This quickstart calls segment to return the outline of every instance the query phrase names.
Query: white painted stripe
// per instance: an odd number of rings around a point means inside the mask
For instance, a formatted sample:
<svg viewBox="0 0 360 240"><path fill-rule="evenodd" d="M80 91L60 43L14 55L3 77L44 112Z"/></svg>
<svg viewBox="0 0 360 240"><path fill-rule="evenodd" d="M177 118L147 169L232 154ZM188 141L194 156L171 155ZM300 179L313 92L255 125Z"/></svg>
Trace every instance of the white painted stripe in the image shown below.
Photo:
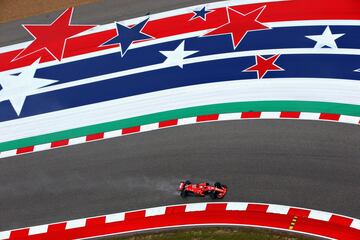
<svg viewBox="0 0 360 240"><path fill-rule="evenodd" d="M219 119L220 121L225 120L236 120L240 119L241 115L241 113L227 113L225 114L219 114Z"/></svg>
<svg viewBox="0 0 360 240"><path fill-rule="evenodd" d="M47 150L51 148L51 143L44 143L46 144L35 145L34 148L34 152L40 151Z"/></svg>
<svg viewBox="0 0 360 240"><path fill-rule="evenodd" d="M3 231L1 232L0 233L0 240L3 240L11 238L10 237L11 231Z"/></svg>
<svg viewBox="0 0 360 240"><path fill-rule="evenodd" d="M5 142L18 139L35 136L102 123L160 112L196 106L234 102L284 100L305 101L333 102L360 105L360 82L350 80L302 78L272 79L231 81L196 85L171 89L98 103L64 110L0 123L0 142ZM302 114L300 118L307 119L309 114ZM185 122L193 120L179 120L179 126ZM310 114L311 120L320 114ZM12 131L15 127L17 131Z"/></svg>
<svg viewBox="0 0 360 240"><path fill-rule="evenodd" d="M358 124L360 120L360 118L358 117L343 115L341 115L339 119L339 122L350 123L354 124Z"/></svg>
<svg viewBox="0 0 360 240"><path fill-rule="evenodd" d="M280 114L282 113L278 112L262 112L260 118L263 119L272 119L276 118L274 119L280 118Z"/></svg>
<svg viewBox="0 0 360 240"><path fill-rule="evenodd" d="M238 202L231 202L227 203L227 205L226 210L229 211L246 211L247 207L248 207L248 203Z"/></svg>
<svg viewBox="0 0 360 240"><path fill-rule="evenodd" d="M84 143L86 142L86 136L82 136L82 137L73 138L69 140L69 145L74 145Z"/></svg>
<svg viewBox="0 0 360 240"><path fill-rule="evenodd" d="M154 123L150 124L142 125L140 129L141 129L141 132L143 132L155 130L159 128L159 123Z"/></svg>
<svg viewBox="0 0 360 240"><path fill-rule="evenodd" d="M118 137L122 135L122 130L113 130L115 131L105 132L104 134L104 138L111 138Z"/></svg>
<svg viewBox="0 0 360 240"><path fill-rule="evenodd" d="M149 217L153 216L164 215L166 211L166 207L153 207L155 208L150 208L146 209L145 213L145 217Z"/></svg>
<svg viewBox="0 0 360 240"><path fill-rule="evenodd" d="M308 120L318 120L320 116L320 113L311 113L303 112L301 113L299 118L301 119Z"/></svg>
<svg viewBox="0 0 360 240"><path fill-rule="evenodd" d="M16 149L14 150L10 150L1 152L0 154L0 158L10 157L11 156L15 156L17 151Z"/></svg>
<svg viewBox="0 0 360 240"><path fill-rule="evenodd" d="M29 235L33 235L37 234L46 233L48 229L48 225L40 225L38 226L30 227L29 231Z"/></svg>
<svg viewBox="0 0 360 240"><path fill-rule="evenodd" d="M85 218L83 219L79 219L68 221L66 224L66 228L64 229L68 230L66 229L71 229L83 227L86 225L86 220Z"/></svg>
<svg viewBox="0 0 360 240"><path fill-rule="evenodd" d="M360 230L360 220L358 219L354 219L351 224L350 227Z"/></svg>
<svg viewBox="0 0 360 240"><path fill-rule="evenodd" d="M271 204L268 207L267 211L268 213L283 214L287 214L290 208L291 207L281 205Z"/></svg>
<svg viewBox="0 0 360 240"><path fill-rule="evenodd" d="M125 217L125 213L123 211L122 213L118 213L107 215L106 215L105 219L105 223L111 223L115 222L124 221Z"/></svg>
<svg viewBox="0 0 360 240"><path fill-rule="evenodd" d="M309 215L308 218L320 220L325 221L329 221L329 219L330 219L332 215L331 213L315 210L311 210Z"/></svg>
<svg viewBox="0 0 360 240"><path fill-rule="evenodd" d="M207 203L190 203L192 204L187 204L185 210L185 212L190 212L201 211L205 211L206 209Z"/></svg>
<svg viewBox="0 0 360 240"><path fill-rule="evenodd" d="M178 119L178 125L185 125L192 124L196 123L196 117L188 117L190 118L186 118Z"/></svg>

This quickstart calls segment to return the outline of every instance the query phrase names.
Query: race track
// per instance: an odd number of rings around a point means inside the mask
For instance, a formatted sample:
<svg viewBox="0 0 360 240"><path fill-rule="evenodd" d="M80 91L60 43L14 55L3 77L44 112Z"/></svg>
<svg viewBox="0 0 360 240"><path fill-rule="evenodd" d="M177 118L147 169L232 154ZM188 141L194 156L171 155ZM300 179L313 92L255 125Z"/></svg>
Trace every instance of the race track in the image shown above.
<svg viewBox="0 0 360 240"><path fill-rule="evenodd" d="M358 162L360 150L357 144L360 140L358 126L323 122L275 120L258 120L254 121L234 121L199 124L160 130L118 138L4 159L0 160L0 211L2 215L0 219L0 229L15 228L122 211L184 202L176 192L179 180L188 179L195 181L205 180L214 181L218 180L229 185L230 191L225 201L245 201L275 203L324 210L356 217L360 217L360 207L358 203L360 192L358 181L360 177L360 166ZM189 202L209 201L202 198L189 198Z"/></svg>
<svg viewBox="0 0 360 240"><path fill-rule="evenodd" d="M176 189L180 180L187 179L194 181L220 181L228 185L230 190L224 201L244 201L274 203L322 210L347 215L356 218L360 218L360 178L359 149L360 135L359 126L346 124L312 121L280 120L247 120L207 123L165 129L118 138L2 159L0 159L0 231L4 230L136 209L184 202L178 195ZM213 1L173 0L144 0L130 1L108 0L76 8L73 23L101 24L145 15L149 12L153 13ZM23 23L49 23L58 16L59 12L53 13L0 25L0 46L31 40L28 33L19 25ZM187 202L210 201L206 198L189 198Z"/></svg>

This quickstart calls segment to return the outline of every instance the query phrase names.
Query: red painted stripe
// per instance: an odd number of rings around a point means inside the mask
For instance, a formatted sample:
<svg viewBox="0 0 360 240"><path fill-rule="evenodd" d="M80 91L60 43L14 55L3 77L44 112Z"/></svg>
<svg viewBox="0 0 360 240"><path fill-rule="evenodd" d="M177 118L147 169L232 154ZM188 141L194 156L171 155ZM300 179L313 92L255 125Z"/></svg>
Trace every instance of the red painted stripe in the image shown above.
<svg viewBox="0 0 360 240"><path fill-rule="evenodd" d="M335 215L333 214L329 220L329 222L330 222L341 225L346 226L350 226L353 220L353 219L337 215Z"/></svg>
<svg viewBox="0 0 360 240"><path fill-rule="evenodd" d="M328 0L295 0L293 1L275 2L233 6L232 8L243 13L248 13L259 7L266 6L266 8L259 17L259 21L264 23L268 22L287 21L298 20L351 19L356 20L360 19L360 15L357 10L360 8L360 1L348 0L344 0L336 4L329 4ZM148 23L142 31L156 38L161 38L191 32L219 27L228 21L225 8L220 8L207 16L207 21L202 21L201 19L189 20L193 15L192 13L186 13L181 15L150 21ZM101 44L112 38L115 34L115 29L110 29L99 33L95 33L68 39L64 53L64 57L69 57L115 47L117 46L101 46ZM41 62L51 61L53 59L47 51L42 50L22 59L12 62L10 61L23 49L0 54L0 71L2 71L27 66L31 64L37 59L41 57Z"/></svg>
<svg viewBox="0 0 360 240"><path fill-rule="evenodd" d="M136 126L134 127L126 128L122 129L122 134L124 135L133 133L140 132L140 126Z"/></svg>
<svg viewBox="0 0 360 240"><path fill-rule="evenodd" d="M268 205L262 204L248 204L246 211L264 212L266 212L268 208Z"/></svg>
<svg viewBox="0 0 360 240"><path fill-rule="evenodd" d="M196 121L197 122L212 121L218 120L219 116L219 114L213 114L209 115L197 116Z"/></svg>
<svg viewBox="0 0 360 240"><path fill-rule="evenodd" d="M280 117L281 118L299 118L300 116L300 112L281 112Z"/></svg>
<svg viewBox="0 0 360 240"><path fill-rule="evenodd" d="M129 212L125 213L125 221L134 220L141 219L145 218L145 212L147 211L143 210L138 210L140 211Z"/></svg>
<svg viewBox="0 0 360 240"><path fill-rule="evenodd" d="M261 112L242 112L241 114L241 118L260 118L261 114Z"/></svg>
<svg viewBox="0 0 360 240"><path fill-rule="evenodd" d="M319 119L324 120L338 121L340 118L340 114L333 114L325 113L321 113Z"/></svg>
<svg viewBox="0 0 360 240"><path fill-rule="evenodd" d="M86 142L91 141L102 139L104 138L104 133L96 133L98 134L94 134L86 136Z"/></svg>
<svg viewBox="0 0 360 240"><path fill-rule="evenodd" d="M56 141L51 143L51 148L54 148L68 145L69 143L69 139L63 139L65 140Z"/></svg>
<svg viewBox="0 0 360 240"><path fill-rule="evenodd" d="M170 120L159 122L159 128L167 127L172 126L174 126L178 124L178 119L172 119L174 120Z"/></svg>
<svg viewBox="0 0 360 240"><path fill-rule="evenodd" d="M19 148L16 150L16 154L21 154L31 152L35 151L34 150L34 146L29 146L27 147Z"/></svg>
<svg viewBox="0 0 360 240"><path fill-rule="evenodd" d="M294 208L290 208L288 212L288 216L289 215L300 217L308 217L310 213L310 210L302 209Z"/></svg>

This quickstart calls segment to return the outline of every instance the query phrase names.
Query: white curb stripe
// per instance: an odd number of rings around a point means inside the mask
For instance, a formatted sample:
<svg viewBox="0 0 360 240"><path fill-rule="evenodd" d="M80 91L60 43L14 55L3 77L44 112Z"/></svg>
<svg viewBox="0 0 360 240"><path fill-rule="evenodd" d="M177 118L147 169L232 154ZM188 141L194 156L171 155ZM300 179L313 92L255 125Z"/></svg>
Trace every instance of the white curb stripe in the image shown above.
<svg viewBox="0 0 360 240"><path fill-rule="evenodd" d="M206 209L207 203L193 203L191 204L187 204L185 210L185 212L190 212L201 211L205 211Z"/></svg>
<svg viewBox="0 0 360 240"><path fill-rule="evenodd" d="M231 202L227 204L226 210L235 211L246 211L247 207L248 207L248 203L241 203Z"/></svg>
<svg viewBox="0 0 360 240"><path fill-rule="evenodd" d="M270 205L269 206L267 210L268 213L285 214L285 215L289 213L288 212L290 208L291 207L285 206L272 204Z"/></svg>
<svg viewBox="0 0 360 240"><path fill-rule="evenodd" d="M310 214L309 214L308 218L319 220L325 221L329 221L332 215L331 213L315 210L311 210Z"/></svg>
<svg viewBox="0 0 360 240"><path fill-rule="evenodd" d="M153 216L164 215L166 211L166 207L154 207L156 208L152 208L146 209L145 213L145 217L149 217Z"/></svg>
<svg viewBox="0 0 360 240"><path fill-rule="evenodd" d="M105 223L111 223L115 222L124 221L125 217L125 213L123 211L122 213L118 213L107 215L106 215L105 219Z"/></svg>
<svg viewBox="0 0 360 240"><path fill-rule="evenodd" d="M29 231L29 235L33 235L37 234L46 233L48 230L48 225L40 225L38 226L30 227Z"/></svg>
<svg viewBox="0 0 360 240"><path fill-rule="evenodd" d="M86 225L86 221L87 219L85 218L83 219L79 219L68 221L66 224L66 228L65 228L66 230L71 229L83 227Z"/></svg>

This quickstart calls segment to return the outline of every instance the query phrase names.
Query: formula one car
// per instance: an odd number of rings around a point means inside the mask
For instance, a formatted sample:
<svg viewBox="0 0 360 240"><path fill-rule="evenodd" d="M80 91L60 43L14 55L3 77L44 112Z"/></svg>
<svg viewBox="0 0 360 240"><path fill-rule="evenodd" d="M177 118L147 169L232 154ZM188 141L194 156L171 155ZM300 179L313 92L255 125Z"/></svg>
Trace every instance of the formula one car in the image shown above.
<svg viewBox="0 0 360 240"><path fill-rule="evenodd" d="M213 199L222 199L226 194L227 190L227 186L217 182L216 181L214 185L210 185L210 184L206 182L204 182L197 184L193 184L189 181L181 181L177 191L180 191L180 196L184 198L191 195L204 197L204 196L208 195Z"/></svg>

